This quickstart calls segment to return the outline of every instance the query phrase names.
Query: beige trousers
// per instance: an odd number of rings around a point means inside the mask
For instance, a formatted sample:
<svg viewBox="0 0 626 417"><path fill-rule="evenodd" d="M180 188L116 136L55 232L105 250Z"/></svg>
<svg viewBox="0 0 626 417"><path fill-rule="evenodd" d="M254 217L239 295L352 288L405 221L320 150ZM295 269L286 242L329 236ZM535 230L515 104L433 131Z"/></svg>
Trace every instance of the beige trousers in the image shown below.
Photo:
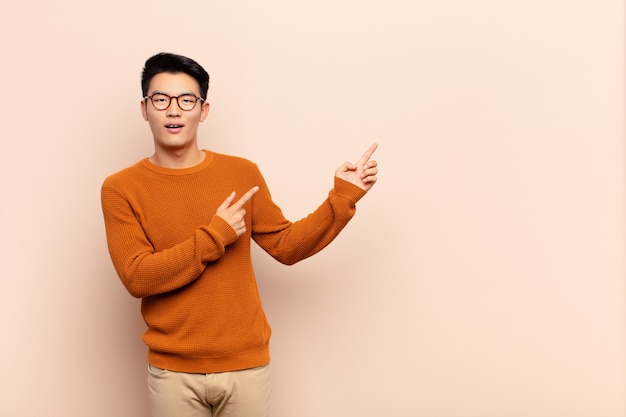
<svg viewBox="0 0 626 417"><path fill-rule="evenodd" d="M149 399L152 417L268 417L270 391L270 372L269 365L245 370L210 374L195 374L175 372L161 369L148 365L148 377Z"/></svg>

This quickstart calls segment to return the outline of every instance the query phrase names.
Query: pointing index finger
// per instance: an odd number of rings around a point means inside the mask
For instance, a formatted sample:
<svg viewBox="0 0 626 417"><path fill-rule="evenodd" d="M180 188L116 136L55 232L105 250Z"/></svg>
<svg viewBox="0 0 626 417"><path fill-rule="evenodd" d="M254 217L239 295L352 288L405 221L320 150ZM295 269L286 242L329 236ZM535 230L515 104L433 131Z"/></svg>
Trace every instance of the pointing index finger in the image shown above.
<svg viewBox="0 0 626 417"><path fill-rule="evenodd" d="M359 160L356 165L361 166L365 164L371 157L374 152L377 148L378 147L377 143L373 143L369 148L363 155Z"/></svg>
<svg viewBox="0 0 626 417"><path fill-rule="evenodd" d="M250 200L255 193L259 190L259 186L255 186L252 188L243 195L237 202L232 205L238 207L236 208L241 208L246 202Z"/></svg>

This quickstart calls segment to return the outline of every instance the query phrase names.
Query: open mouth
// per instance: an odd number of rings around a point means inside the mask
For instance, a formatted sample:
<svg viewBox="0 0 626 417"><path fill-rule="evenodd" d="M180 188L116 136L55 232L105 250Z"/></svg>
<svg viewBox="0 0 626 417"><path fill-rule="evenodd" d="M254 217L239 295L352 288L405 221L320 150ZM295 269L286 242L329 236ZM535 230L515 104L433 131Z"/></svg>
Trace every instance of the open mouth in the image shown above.
<svg viewBox="0 0 626 417"><path fill-rule="evenodd" d="M169 132L174 133L180 132L184 126L183 124L178 124L172 123L170 124L166 124L165 127Z"/></svg>

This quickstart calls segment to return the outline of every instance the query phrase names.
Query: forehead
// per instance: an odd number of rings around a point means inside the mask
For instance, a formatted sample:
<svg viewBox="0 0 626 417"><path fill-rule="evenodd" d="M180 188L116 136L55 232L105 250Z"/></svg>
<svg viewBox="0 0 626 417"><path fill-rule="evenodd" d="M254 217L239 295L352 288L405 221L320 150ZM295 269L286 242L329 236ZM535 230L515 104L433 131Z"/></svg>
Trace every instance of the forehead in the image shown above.
<svg viewBox="0 0 626 417"><path fill-rule="evenodd" d="M194 78L187 74L183 73L171 73L166 72L157 74L151 79L148 90L150 95L156 92L162 92L171 95L176 95L184 93L193 93L197 95L200 94L198 82Z"/></svg>

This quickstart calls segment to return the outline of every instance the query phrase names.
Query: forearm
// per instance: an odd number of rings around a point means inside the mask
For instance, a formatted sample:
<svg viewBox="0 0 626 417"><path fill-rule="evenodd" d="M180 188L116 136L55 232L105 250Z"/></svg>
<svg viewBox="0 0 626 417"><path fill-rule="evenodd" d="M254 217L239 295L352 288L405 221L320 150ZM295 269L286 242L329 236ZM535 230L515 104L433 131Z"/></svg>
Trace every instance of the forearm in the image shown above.
<svg viewBox="0 0 626 417"><path fill-rule="evenodd" d="M178 289L194 281L202 272L208 263L218 259L225 253L225 245L221 238L215 238L208 234L206 230L198 229L191 238L173 247L156 252L148 245L142 245L135 248L121 247L115 243L115 238L109 238L109 249L114 266L122 282L132 296L140 298L164 293Z"/></svg>
<svg viewBox="0 0 626 417"><path fill-rule="evenodd" d="M238 238L232 228L219 217L214 216L208 225L194 230L191 236L168 248L155 248L128 203L113 190L103 190L102 203L109 251L115 268L121 280L129 292L136 297L144 297L164 293L187 285L200 275L208 263L219 259L224 253L226 247Z"/></svg>
<svg viewBox="0 0 626 417"><path fill-rule="evenodd" d="M317 253L333 241L354 215L356 210L356 202L366 193L359 188L340 179L335 179L335 187L331 190L327 199L313 212L306 217L296 222L292 223L285 221L279 228L273 229L267 226L256 228L253 237L258 244L273 257L284 264L293 264Z"/></svg>

